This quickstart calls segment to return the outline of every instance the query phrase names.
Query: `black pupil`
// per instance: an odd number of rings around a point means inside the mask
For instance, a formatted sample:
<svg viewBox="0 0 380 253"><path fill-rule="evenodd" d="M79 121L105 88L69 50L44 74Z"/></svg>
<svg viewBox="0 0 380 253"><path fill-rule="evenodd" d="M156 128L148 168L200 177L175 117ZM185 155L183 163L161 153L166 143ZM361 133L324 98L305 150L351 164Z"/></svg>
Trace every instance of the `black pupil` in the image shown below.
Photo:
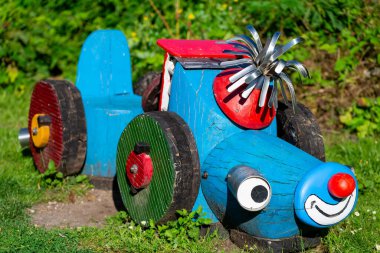
<svg viewBox="0 0 380 253"><path fill-rule="evenodd" d="M260 203L266 200L268 193L267 189L263 186L262 185L258 185L253 188L251 192L251 197L256 203Z"/></svg>

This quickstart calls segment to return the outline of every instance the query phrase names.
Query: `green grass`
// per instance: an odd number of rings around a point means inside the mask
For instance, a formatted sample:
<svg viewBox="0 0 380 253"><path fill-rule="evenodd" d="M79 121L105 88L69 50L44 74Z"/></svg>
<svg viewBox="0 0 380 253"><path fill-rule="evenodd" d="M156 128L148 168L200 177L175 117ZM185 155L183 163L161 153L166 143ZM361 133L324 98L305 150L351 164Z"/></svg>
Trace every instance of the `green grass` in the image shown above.
<svg viewBox="0 0 380 253"><path fill-rule="evenodd" d="M375 251L376 245L380 245L380 225L379 216L380 210L379 206L380 166L380 143L379 138L369 138L358 141L348 141L337 138L333 142L341 142L341 144L333 145L329 146L327 150L327 159L353 166L357 177L359 181L359 200L354 213L347 220L331 229L329 236L325 239L325 243L330 250L336 252L368 252Z"/></svg>
<svg viewBox="0 0 380 253"><path fill-rule="evenodd" d="M167 239L154 236L132 223L123 224L118 218L114 218L103 228L57 229L47 230L30 225L30 219L25 210L35 203L53 199L64 200L70 191L83 192L86 188L64 187L50 191L47 195L45 190L38 187L38 174L33 165L31 157L23 156L17 141L18 128L26 126L27 112L29 104L30 90L22 92L10 90L0 90L0 97L0 241L0 252L110 252L150 252L154 251L163 252L213 252L223 250L223 239L209 237L195 240L185 239L168 241ZM347 141L346 136L337 136L330 140L327 150L327 159L354 166L360 183L360 195L356 211L359 215L352 214L347 220L331 229L329 235L323 240L323 248L332 252L368 252L375 251L376 244L380 244L380 224L378 215L380 211L378 205L380 177L380 142L373 138L364 139L360 141L354 140Z"/></svg>

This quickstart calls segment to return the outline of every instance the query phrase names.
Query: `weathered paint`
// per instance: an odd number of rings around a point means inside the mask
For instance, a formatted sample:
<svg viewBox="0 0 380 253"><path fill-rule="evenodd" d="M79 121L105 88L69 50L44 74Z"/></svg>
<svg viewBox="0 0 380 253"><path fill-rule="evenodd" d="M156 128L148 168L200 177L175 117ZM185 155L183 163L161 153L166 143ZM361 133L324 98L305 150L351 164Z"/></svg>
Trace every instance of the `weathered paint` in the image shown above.
<svg viewBox="0 0 380 253"><path fill-rule="evenodd" d="M110 177L115 176L116 170L116 155L117 145L120 135L124 128L134 117L143 112L141 106L141 97L134 95L132 89L130 58L129 50L127 40L121 31L113 30L100 30L92 33L86 40L82 48L81 54L79 59L76 84L81 92L84 106L87 126L87 155L83 173L88 175Z"/></svg>
<svg viewBox="0 0 380 253"><path fill-rule="evenodd" d="M201 169L207 171L209 175L208 180L202 179L201 182L203 192L212 209L217 216L225 225L239 229L257 237L274 239L290 237L299 234L299 228L296 222L293 205L294 199L294 194L297 184L308 170L319 166L322 162L282 140L274 136L269 135L262 131L249 130L244 132L234 134L215 147L208 155ZM245 165L255 169L269 182L272 190L272 196L268 206L261 211L257 212L250 212L245 210L241 207L228 189L225 180L229 170L238 165Z"/></svg>
<svg viewBox="0 0 380 253"><path fill-rule="evenodd" d="M307 172L323 164L321 161L286 142L276 137L276 119L268 127L261 130L247 130L233 123L220 109L212 95L212 85L215 78L221 71L207 69L199 70L185 70L180 64L176 64L170 93L169 110L178 113L186 122L192 131L195 138L199 154L201 166L201 173L207 172L209 177L201 179L202 185L194 209L201 205L213 221L221 220L226 227L235 227L252 235L262 238L281 239L298 235L305 226L296 219L294 207L295 190L299 182ZM257 212L250 212L240 207L235 198L228 189L226 182L226 177L229 170L238 165L247 165L259 171L271 185L272 191L272 197L270 202L264 210Z"/></svg>
<svg viewBox="0 0 380 253"><path fill-rule="evenodd" d="M216 146L225 139L234 134L245 131L245 129L238 126L231 121L220 109L213 96L213 83L215 78L222 70L210 70L206 69L198 70L186 70L177 62L173 75L170 95L170 99L168 111L173 111L183 118L190 128L194 136L197 145L201 167L203 171L203 164L209 152L213 150ZM195 210L198 206L202 206L208 216L216 223L217 219L209 207L203 195L202 191L200 191L194 207ZM276 121L274 120L269 127L261 130L272 135L276 135ZM240 145L245 145L243 140Z"/></svg>

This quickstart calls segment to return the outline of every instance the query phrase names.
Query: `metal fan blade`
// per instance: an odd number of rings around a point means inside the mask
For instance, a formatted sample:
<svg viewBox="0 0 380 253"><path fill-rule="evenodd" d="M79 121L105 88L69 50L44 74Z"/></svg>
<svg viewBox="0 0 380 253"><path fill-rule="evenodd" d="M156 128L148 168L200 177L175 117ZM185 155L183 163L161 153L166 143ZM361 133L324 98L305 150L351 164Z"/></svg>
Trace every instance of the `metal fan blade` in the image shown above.
<svg viewBox="0 0 380 253"><path fill-rule="evenodd" d="M288 76L284 73L280 73L279 75L282 80L287 84L291 97L292 105L294 113L295 111L295 107L296 101L294 88L292 83Z"/></svg>
<svg viewBox="0 0 380 253"><path fill-rule="evenodd" d="M227 50L223 50L223 53L237 55L246 56L250 57L250 53L247 51L241 51Z"/></svg>
<svg viewBox="0 0 380 253"><path fill-rule="evenodd" d="M293 67L304 77L309 77L310 79L310 76L308 70L299 62L295 60L289 60L291 61L287 61L285 65L287 66L285 67Z"/></svg>
<svg viewBox="0 0 380 253"><path fill-rule="evenodd" d="M257 52L252 50L251 49L251 48L247 46L242 43L236 42L229 42L228 44L233 46L238 49L245 50L251 53L251 57L253 58L257 56Z"/></svg>
<svg viewBox="0 0 380 253"><path fill-rule="evenodd" d="M281 78L277 79L277 80L280 86L282 97L283 95L284 100L286 105L288 105L288 100L284 86L282 82L282 79Z"/></svg>
<svg viewBox="0 0 380 253"><path fill-rule="evenodd" d="M250 32L257 46L259 52L263 49L261 41L258 33L255 28L251 25L248 25L247 28Z"/></svg>
<svg viewBox="0 0 380 253"><path fill-rule="evenodd" d="M275 82L273 85L273 87L268 103L268 107L271 108L272 108L273 105L277 110L276 104L277 98L277 86Z"/></svg>
<svg viewBox="0 0 380 253"><path fill-rule="evenodd" d="M232 92L245 83L245 79L247 78L243 77L242 78L233 83L230 87L228 87L227 91L230 92Z"/></svg>
<svg viewBox="0 0 380 253"><path fill-rule="evenodd" d="M257 69L252 65L251 65L247 67L231 76L229 79L230 82L232 83L236 81L242 77L255 70Z"/></svg>
<svg viewBox="0 0 380 253"><path fill-rule="evenodd" d="M266 51L263 59L263 63L267 61L271 62L270 61L270 58L273 54L275 47L276 44L279 38L280 34L280 32L276 32L272 37L272 38L268 47Z"/></svg>
<svg viewBox="0 0 380 253"><path fill-rule="evenodd" d="M265 104L266 97L270 82L270 78L266 76L265 75L264 80L263 87L262 87L260 95L259 103L259 107L263 107Z"/></svg>
<svg viewBox="0 0 380 253"><path fill-rule="evenodd" d="M237 66L245 64L251 64L253 63L251 58L244 58L242 59L234 60L221 62L220 65L220 66L224 67L228 67Z"/></svg>
<svg viewBox="0 0 380 253"><path fill-rule="evenodd" d="M235 41L240 41L238 40L245 42L247 46L251 48L252 51L256 52L257 55L258 53L258 51L257 46L253 40L247 36L245 35L239 35L231 39L227 40L227 43Z"/></svg>
<svg viewBox="0 0 380 253"><path fill-rule="evenodd" d="M299 43L303 41L303 39L299 37L297 37L289 42L283 46L278 49L273 55L271 59L271 60L275 60L280 56L290 49L290 48Z"/></svg>
<svg viewBox="0 0 380 253"><path fill-rule="evenodd" d="M254 80L258 77L262 75L262 72L258 69L257 69L252 72L253 73L248 74L248 76L246 80L246 83L249 83Z"/></svg>
<svg viewBox="0 0 380 253"><path fill-rule="evenodd" d="M242 97L246 99L251 94L253 90L256 86L256 85L261 83L263 79L263 78L261 75L260 77L256 79L251 81L245 90L242 94Z"/></svg>

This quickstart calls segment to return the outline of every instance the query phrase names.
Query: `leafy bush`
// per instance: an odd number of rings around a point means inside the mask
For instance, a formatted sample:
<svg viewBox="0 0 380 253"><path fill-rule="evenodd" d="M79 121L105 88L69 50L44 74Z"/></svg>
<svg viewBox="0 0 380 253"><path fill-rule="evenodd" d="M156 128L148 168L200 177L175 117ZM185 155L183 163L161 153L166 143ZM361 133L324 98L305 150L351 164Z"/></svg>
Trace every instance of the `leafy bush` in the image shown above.
<svg viewBox="0 0 380 253"><path fill-rule="evenodd" d="M318 0L313 2L292 0L280 1L241 1L237 0L225 1L220 0L214 1L199 0L195 1L150 1L143 5L140 1L122 0L41 1L33 0L27 1L15 0L3 2L0 11L0 86L31 85L35 80L52 76L57 76L74 81L76 66L81 46L87 36L94 30L109 28L122 30L128 38L132 56L133 79L150 70L159 70L163 60L163 51L156 46L155 40L161 37L211 39L227 39L235 34L244 32L245 25L253 24L263 37L278 30L290 37L302 35L307 39L306 43L288 57L304 60L310 57L316 57L318 64L326 60L317 53L313 56L312 51L322 50L333 56L335 66L332 66L342 83L361 61L380 61L379 22L379 5L376 1L342 0ZM316 77L307 83L324 83L329 86L333 83L325 81L326 76L319 66L312 66L311 73Z"/></svg>
<svg viewBox="0 0 380 253"><path fill-rule="evenodd" d="M372 136L380 133L380 97L376 98L377 99L361 98L356 102L343 114L339 117L340 121L344 124L346 128L353 132L357 133L358 137L361 138L368 136Z"/></svg>
<svg viewBox="0 0 380 253"><path fill-rule="evenodd" d="M75 176L68 177L64 177L63 173L57 171L54 163L51 159L48 164L48 168L45 172L38 175L39 182L38 185L39 187L50 188L50 189L58 187L62 187L66 185L71 185L80 184L82 183L88 185L90 189L91 188L88 177L87 176L83 174Z"/></svg>
<svg viewBox="0 0 380 253"><path fill-rule="evenodd" d="M200 238L200 229L202 226L211 224L211 219L204 218L205 213L203 212L201 206L197 210L190 212L184 209L177 211L178 219L173 221L169 221L163 224L158 225L152 220L146 221L142 221L140 225L131 220L127 213L123 211L119 212L115 215L107 218L107 226L113 229L116 227L120 230L125 230L124 236L130 238L140 237L147 241L161 240L169 245L173 248L187 248L190 242L197 242ZM209 238L215 237L216 231L211 234Z"/></svg>

